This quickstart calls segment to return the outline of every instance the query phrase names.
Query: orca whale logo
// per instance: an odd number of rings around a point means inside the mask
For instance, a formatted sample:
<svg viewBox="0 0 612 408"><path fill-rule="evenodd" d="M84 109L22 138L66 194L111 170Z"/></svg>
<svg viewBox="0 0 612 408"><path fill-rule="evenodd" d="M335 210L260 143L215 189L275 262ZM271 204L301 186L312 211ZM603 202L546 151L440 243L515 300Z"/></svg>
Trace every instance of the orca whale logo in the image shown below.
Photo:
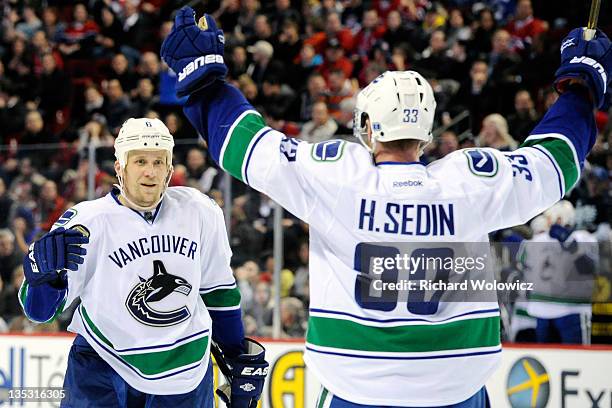
<svg viewBox="0 0 612 408"><path fill-rule="evenodd" d="M186 296L191 292L192 286L185 280L177 275L168 274L161 260L153 260L154 270L153 276L147 279L139 277L140 281L130 292L125 304L131 315L137 320L146 325L160 327L176 325L186 320L191 316L187 306L183 306L177 309L168 311L159 311L152 307L151 303L158 302L174 292L180 293Z"/></svg>

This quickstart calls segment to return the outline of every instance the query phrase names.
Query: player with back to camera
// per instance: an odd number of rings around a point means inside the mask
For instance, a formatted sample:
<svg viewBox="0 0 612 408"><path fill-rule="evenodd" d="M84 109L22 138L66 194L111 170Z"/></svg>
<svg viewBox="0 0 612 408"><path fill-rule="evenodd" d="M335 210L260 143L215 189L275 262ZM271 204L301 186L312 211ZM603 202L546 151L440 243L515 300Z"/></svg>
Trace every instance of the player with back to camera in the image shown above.
<svg viewBox="0 0 612 408"><path fill-rule="evenodd" d="M221 347L234 375L222 398L231 401L230 407L254 408L261 394L268 366L264 359L265 350L259 343L244 337L240 308L240 295L230 268L231 253L221 209L210 199L194 188L168 186L173 171L172 158L174 140L166 126L159 119L131 118L124 123L115 142L115 169L120 183L110 193L100 199L79 203L64 213L49 232L32 244L24 260L25 280L19 298L27 317L36 322L49 322L77 298L81 300L68 329L77 334L70 352L64 384L67 396L62 402L61 407L214 407L213 378L210 350L212 339Z"/></svg>
<svg viewBox="0 0 612 408"><path fill-rule="evenodd" d="M227 68L223 62L224 36L207 14L196 24L193 9L184 8L178 12L173 29L162 45L161 57L178 74L177 95L190 95L183 111L208 145L210 155L224 170L277 201L290 212L310 224L310 304L305 361L322 385L317 407L487 407L489 403L484 385L498 365L501 351L498 302L434 304L433 308L411 308L409 304L370 301L359 288L365 280L354 263L365 242L487 242L489 232L526 222L556 202L576 183L586 156L595 141L594 107L601 107L606 93L612 61L609 39L600 31L590 43L582 40L582 29L573 30L564 42L561 66L555 76L560 96L520 149L504 153L491 148L460 150L426 166L417 161L425 145L432 140L432 127L436 104L430 84L415 71L383 73L358 94L353 129L363 145L336 140L312 144L293 139L266 126L262 118L237 89L224 81Z"/></svg>

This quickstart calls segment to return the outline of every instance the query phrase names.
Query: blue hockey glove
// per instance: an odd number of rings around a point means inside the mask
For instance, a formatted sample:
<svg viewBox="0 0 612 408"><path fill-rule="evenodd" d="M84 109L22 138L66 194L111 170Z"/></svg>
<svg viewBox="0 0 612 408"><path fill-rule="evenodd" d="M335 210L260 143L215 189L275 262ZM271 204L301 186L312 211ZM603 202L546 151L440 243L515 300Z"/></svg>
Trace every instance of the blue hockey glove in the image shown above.
<svg viewBox="0 0 612 408"><path fill-rule="evenodd" d="M265 358L265 348L259 343L249 338L245 338L244 342L247 352L232 359L219 358L217 353L215 353L215 358L219 367L226 377L228 383L224 384L217 389L216 393L228 408L256 408L262 393L265 380L269 370L269 365Z"/></svg>
<svg viewBox="0 0 612 408"><path fill-rule="evenodd" d="M612 47L609 39L599 28L594 38L590 41L583 40L583 28L576 28L570 32L561 44L561 65L555 74L555 87L559 93L564 92L569 84L577 80L589 89L595 107L601 108L605 100L608 86L610 82L612 73Z"/></svg>
<svg viewBox="0 0 612 408"><path fill-rule="evenodd" d="M84 262L83 256L86 255L86 249L78 245L89 243L89 238L83 235L80 231L73 229L66 230L62 226L44 235L37 241L31 244L23 262L25 277L29 285L33 287L46 283L54 282L60 278L61 280L60 271L67 269L76 271L79 265Z"/></svg>
<svg viewBox="0 0 612 408"><path fill-rule="evenodd" d="M218 80L223 80L228 71L223 58L224 48L224 38L223 31L218 29L213 18L206 14L200 19L198 25L196 25L194 10L189 7L184 7L177 13L172 31L164 41L161 48L161 57L178 76L177 91L177 97L182 97L204 88Z"/></svg>

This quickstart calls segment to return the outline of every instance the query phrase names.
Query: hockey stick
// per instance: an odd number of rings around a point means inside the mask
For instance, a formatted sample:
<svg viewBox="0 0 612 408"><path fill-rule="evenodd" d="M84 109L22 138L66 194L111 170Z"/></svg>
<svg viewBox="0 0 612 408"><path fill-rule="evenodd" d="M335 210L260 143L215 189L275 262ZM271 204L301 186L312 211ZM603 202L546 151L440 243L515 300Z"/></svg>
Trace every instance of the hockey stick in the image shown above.
<svg viewBox="0 0 612 408"><path fill-rule="evenodd" d="M231 383L232 375L230 369L227 364L224 357L222 352L217 344L211 341L211 352L215 359L217 365L228 383Z"/></svg>
<svg viewBox="0 0 612 408"><path fill-rule="evenodd" d="M585 40L589 41L593 39L595 35L599 15L601 0L592 0L591 5L587 27L584 31L583 35Z"/></svg>

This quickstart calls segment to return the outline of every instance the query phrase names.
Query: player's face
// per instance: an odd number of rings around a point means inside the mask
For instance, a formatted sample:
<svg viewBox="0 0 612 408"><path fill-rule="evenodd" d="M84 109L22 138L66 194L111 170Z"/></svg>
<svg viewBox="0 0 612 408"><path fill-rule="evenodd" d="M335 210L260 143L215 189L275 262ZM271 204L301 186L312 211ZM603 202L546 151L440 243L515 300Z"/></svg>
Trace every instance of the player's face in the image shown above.
<svg viewBox="0 0 612 408"><path fill-rule="evenodd" d="M139 206L146 207L153 205L159 198L165 187L168 174L168 166L166 162L166 152L162 150L138 150L129 152L125 168L123 169L124 187L125 192L130 200Z"/></svg>

